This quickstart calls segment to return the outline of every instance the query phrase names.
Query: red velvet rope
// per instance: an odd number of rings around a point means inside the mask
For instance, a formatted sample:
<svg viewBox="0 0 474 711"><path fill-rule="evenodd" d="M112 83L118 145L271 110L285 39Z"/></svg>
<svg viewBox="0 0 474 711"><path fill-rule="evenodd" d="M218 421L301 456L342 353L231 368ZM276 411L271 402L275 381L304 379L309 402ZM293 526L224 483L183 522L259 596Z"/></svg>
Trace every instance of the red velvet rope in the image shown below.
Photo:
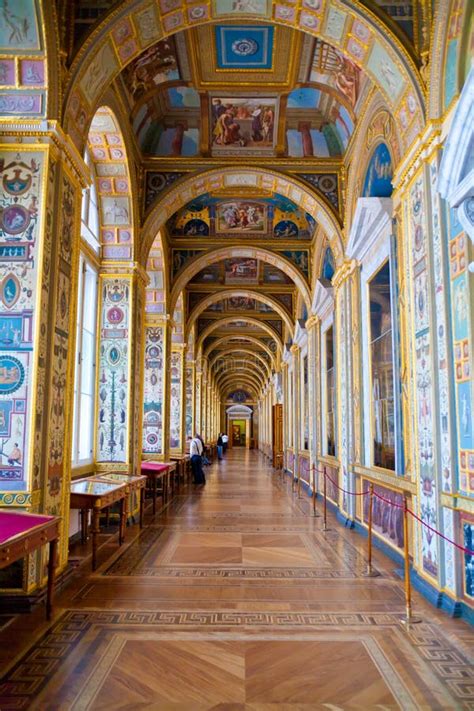
<svg viewBox="0 0 474 711"><path fill-rule="evenodd" d="M407 508L407 512L411 515L424 526L434 533L441 537L444 540L448 542L463 552L469 555L474 556L474 550L471 550L460 545L450 539L436 529L435 529L425 522L417 515L411 510Z"/></svg>
<svg viewBox="0 0 474 711"><path fill-rule="evenodd" d="M458 544L425 522L417 515L411 509L407 508L406 511L424 526L447 542L449 543L467 555L474 556L474 550L469 549ZM334 486L348 495L359 496L363 496L369 494L371 490L364 492L351 492L346 490L341 487L324 471L324 476L331 481ZM401 505L387 499L374 491L373 492L374 496L385 503L400 509L405 509L404 505Z"/></svg>
<svg viewBox="0 0 474 711"><path fill-rule="evenodd" d="M380 495L374 491L373 494L379 499L388 504L400 509L404 509L404 506L391 501L391 500L385 498Z"/></svg>
<svg viewBox="0 0 474 711"><path fill-rule="evenodd" d="M360 492L351 492L341 487L325 472L324 471L324 476L332 482L334 486L343 492L349 495L356 496L364 496L370 493L370 491Z"/></svg>

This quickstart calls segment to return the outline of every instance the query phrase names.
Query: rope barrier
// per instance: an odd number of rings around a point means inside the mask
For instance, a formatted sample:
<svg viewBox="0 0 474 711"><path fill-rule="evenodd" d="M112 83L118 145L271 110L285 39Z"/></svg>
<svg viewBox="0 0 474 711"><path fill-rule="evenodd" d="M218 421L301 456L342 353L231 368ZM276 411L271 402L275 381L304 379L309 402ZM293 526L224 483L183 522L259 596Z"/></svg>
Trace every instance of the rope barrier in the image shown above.
<svg viewBox="0 0 474 711"><path fill-rule="evenodd" d="M443 534L425 522L416 514L411 510L407 508L407 512L411 515L424 526L434 533L441 537L444 540L450 543L458 549L465 553L469 555L474 556L474 550L471 550L460 545L453 541Z"/></svg>
<svg viewBox="0 0 474 711"><path fill-rule="evenodd" d="M391 501L391 500L385 498L380 495L374 491L374 496L384 502L397 508L402 509L404 508L404 506Z"/></svg>
<svg viewBox="0 0 474 711"><path fill-rule="evenodd" d="M364 492L351 492L341 487L326 473L325 472L325 477L331 481L336 488L349 495L356 496L364 496L369 494L370 492L369 490Z"/></svg>

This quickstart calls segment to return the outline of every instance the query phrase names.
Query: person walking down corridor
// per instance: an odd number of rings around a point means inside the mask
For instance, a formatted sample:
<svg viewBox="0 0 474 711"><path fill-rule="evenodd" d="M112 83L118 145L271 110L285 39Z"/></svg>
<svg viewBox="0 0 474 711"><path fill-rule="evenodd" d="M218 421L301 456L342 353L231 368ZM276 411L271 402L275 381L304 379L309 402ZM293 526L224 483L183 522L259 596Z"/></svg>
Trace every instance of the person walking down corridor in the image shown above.
<svg viewBox="0 0 474 711"><path fill-rule="evenodd" d="M228 435L225 433L223 433L222 436L223 447L223 451L224 455L226 454L228 446Z"/></svg>
<svg viewBox="0 0 474 711"><path fill-rule="evenodd" d="M192 439L190 445L191 467L192 467L193 479L194 483L199 485L207 483L202 466L202 460L203 448L202 441L197 433Z"/></svg>
<svg viewBox="0 0 474 711"><path fill-rule="evenodd" d="M222 433L220 433L217 440L217 450L218 460L222 462L223 456L223 440Z"/></svg>

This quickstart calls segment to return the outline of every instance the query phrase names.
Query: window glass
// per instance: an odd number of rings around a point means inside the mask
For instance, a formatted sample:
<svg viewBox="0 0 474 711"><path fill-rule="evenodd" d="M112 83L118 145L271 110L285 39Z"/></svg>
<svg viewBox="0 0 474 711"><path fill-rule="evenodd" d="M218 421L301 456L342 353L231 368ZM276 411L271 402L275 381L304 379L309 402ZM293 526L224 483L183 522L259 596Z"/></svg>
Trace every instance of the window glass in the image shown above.
<svg viewBox="0 0 474 711"><path fill-rule="evenodd" d="M370 348L371 370L371 403L373 450L373 465L395 470L395 426L394 403L393 352L392 327L392 317L390 293L390 266L388 261L377 273L369 283L370 311Z"/></svg>
<svg viewBox="0 0 474 711"><path fill-rule="evenodd" d="M93 442L95 387L95 356L96 334L97 282L97 270L81 255L79 268L78 291L77 329L76 340L76 361L74 400L74 415L72 457L73 464L82 464L92 461L93 455Z"/></svg>

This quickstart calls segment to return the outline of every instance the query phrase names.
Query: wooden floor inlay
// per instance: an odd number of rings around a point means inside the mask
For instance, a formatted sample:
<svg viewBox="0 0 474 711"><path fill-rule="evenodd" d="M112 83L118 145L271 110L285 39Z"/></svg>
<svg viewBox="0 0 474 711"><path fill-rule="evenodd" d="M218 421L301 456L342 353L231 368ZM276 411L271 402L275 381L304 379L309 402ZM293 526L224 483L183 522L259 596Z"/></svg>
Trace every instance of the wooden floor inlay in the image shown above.
<svg viewBox="0 0 474 711"><path fill-rule="evenodd" d="M85 565L58 598L54 623L45 624L43 609L12 619L0 633L0 661L5 672L0 687L0 710L33 708L42 711L91 710L216 711L395 710L474 709L473 629L437 611L415 593L413 606L424 622L407 630L399 623L404 611L403 585L391 561L375 550L374 562L382 577L365 579L365 540L330 518L330 531L322 533L320 518L313 518L309 498L292 493L289 481L281 481L259 454L241 450L231 453L225 461L208 469L206 488L185 490L158 516L147 515L144 531L129 527L125 546L104 551L94 574Z"/></svg>

